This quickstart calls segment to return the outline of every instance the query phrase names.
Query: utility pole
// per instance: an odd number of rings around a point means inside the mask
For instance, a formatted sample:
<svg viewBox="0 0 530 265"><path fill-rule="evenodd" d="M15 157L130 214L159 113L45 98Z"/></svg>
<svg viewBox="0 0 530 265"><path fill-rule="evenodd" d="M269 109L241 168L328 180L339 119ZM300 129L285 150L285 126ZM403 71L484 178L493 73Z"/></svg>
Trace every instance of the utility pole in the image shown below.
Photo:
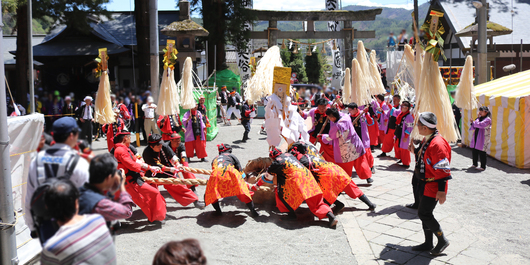
<svg viewBox="0 0 530 265"><path fill-rule="evenodd" d="M414 0L414 20L416 24L415 25L417 25L417 27L420 27L419 23L418 14L418 0ZM412 28L413 35L414 37L414 23L413 24L413 30ZM419 35L419 32L418 33Z"/></svg>
<svg viewBox="0 0 530 265"><path fill-rule="evenodd" d="M487 64L487 10L488 6L486 0L481 0L482 7L478 8L478 49L477 47L478 55L478 59L475 65L478 69L476 73L477 77L476 78L476 85L481 84L487 82L487 71L488 73Z"/></svg>
<svg viewBox="0 0 530 265"><path fill-rule="evenodd" d="M18 264L18 261L16 245L15 220L13 202L13 197L11 177L9 146L9 139L7 125L7 114L5 83L5 77L3 76L0 86L0 171L0 222L4 224L0 224L0 264L7 265L14 265ZM3 30L2 15L0 12L0 24L2 24L0 28L0 50L3 50ZM0 56L0 73L5 73L3 56ZM1 8L1 1L0 3L0 10Z"/></svg>
<svg viewBox="0 0 530 265"><path fill-rule="evenodd" d="M36 112L35 108L34 89L34 80L33 65L34 65L33 61L32 38L32 0L28 0L27 2L28 16L27 14L28 24L28 74L28 78L30 98L30 103L29 105L31 109L31 113L35 113Z"/></svg>
<svg viewBox="0 0 530 265"><path fill-rule="evenodd" d="M159 43L158 20L158 0L149 0L149 24L150 62L150 73L151 95L156 103L158 101L159 91Z"/></svg>

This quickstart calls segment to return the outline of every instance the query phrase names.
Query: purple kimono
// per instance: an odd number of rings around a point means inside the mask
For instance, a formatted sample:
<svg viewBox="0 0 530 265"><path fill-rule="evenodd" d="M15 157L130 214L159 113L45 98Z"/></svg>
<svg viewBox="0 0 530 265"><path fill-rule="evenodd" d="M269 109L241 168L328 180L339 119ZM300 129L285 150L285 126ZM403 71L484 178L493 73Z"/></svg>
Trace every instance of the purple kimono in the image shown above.
<svg viewBox="0 0 530 265"><path fill-rule="evenodd" d="M476 149L480 151L486 151L488 148L489 150L491 131L491 127L492 121L490 117L487 117L481 120L479 118L475 119L471 124L470 131L473 130L473 135L471 139L470 147Z"/></svg>
<svg viewBox="0 0 530 265"><path fill-rule="evenodd" d="M355 131L349 115L341 113L341 118L336 122L332 122L330 119L330 125L331 123L329 134L323 134L322 139L325 144L329 144L333 145L334 153L334 159L336 163L347 163L352 161L356 159L365 154L365 149L364 145L359 137Z"/></svg>
<svg viewBox="0 0 530 265"><path fill-rule="evenodd" d="M406 117L402 118L404 119L402 129L402 136L399 143L399 148L406 149L408 149L410 142L410 135L414 127L414 118L412 114L413 113L406 114ZM396 129L398 128L397 126Z"/></svg>
<svg viewBox="0 0 530 265"><path fill-rule="evenodd" d="M360 131L361 135L361 140L364 146L364 148L370 148L370 140L367 122L367 117L366 119L367 115L371 121L372 120L368 113L364 113L362 112L358 115L362 115L359 119L359 123L358 121L359 126L354 126L355 129L358 136ZM352 121L356 119L358 117L350 116Z"/></svg>
<svg viewBox="0 0 530 265"><path fill-rule="evenodd" d="M311 108L310 110L306 112L301 112L303 113L302 118L307 119L309 117L311 117L312 122L313 126L308 132L308 134L311 134L315 129L317 122L315 120L315 113L317 110L317 108Z"/></svg>
<svg viewBox="0 0 530 265"><path fill-rule="evenodd" d="M192 119L191 110L187 112L186 112L184 116L183 117L182 122L186 129L185 136L185 142L193 141L196 139L195 138L192 125ZM206 126L204 122L203 121L201 112L197 111L196 115L200 123L201 131L201 140L206 140L205 130Z"/></svg>
<svg viewBox="0 0 530 265"><path fill-rule="evenodd" d="M386 132L388 126L389 116L390 118L389 113L390 109L388 105L384 101L381 103L382 107L381 105L382 112L378 111L379 101L378 103L376 99L375 101L372 102L372 107L375 113L381 116L378 122L380 131L384 131Z"/></svg>

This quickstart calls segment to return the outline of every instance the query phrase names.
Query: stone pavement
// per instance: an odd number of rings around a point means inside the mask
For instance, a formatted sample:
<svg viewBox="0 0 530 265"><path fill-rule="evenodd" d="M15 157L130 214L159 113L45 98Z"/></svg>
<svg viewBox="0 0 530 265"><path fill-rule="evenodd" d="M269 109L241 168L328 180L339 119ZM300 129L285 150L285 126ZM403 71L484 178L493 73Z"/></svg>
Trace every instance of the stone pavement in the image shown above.
<svg viewBox="0 0 530 265"><path fill-rule="evenodd" d="M318 263L355 264L355 260L360 264L530 264L530 224L527 217L530 210L530 204L525 203L530 191L530 171L517 169L488 158L488 170L481 172L470 169L472 151L454 146L452 156L452 173L454 179L449 181L449 190L446 203L436 207L434 213L451 244L445 251L445 255L433 258L426 252L413 252L410 247L423 242L423 232L416 211L403 206L413 200L410 183L414 164L407 170L397 166L392 158L375 158L377 171L372 186L356 177L354 181L377 206L375 213L368 212L366 205L359 200L352 199L343 194L338 198L346 204L345 210L339 215L340 221L336 230L331 232L312 218L304 204L299 212L300 228L295 224L286 225L276 219L274 211L263 207L258 207L265 218L256 222L247 216L245 222L239 213L213 224L207 211L213 211L209 206L202 213L179 205L168 197L168 223L159 229L138 221L146 218L136 207L132 227L117 237L119 264L135 263L145 264L165 241L182 239L183 234L198 235L211 257L211 264L244 264L245 256L243 248L225 246L221 249L225 251L221 256L215 249L223 240L213 236L220 233L251 242L252 247L273 256L276 242L282 242L280 251L288 251L288 256L277 259L269 259L261 254L254 262L264 261L268 264L314 264ZM268 156L265 136L256 136L262 120L255 120L252 127L249 143L240 143L237 139L242 138L243 126L220 127L220 135L206 146L210 161L216 154L216 145L220 143L234 144L234 152L244 166L249 159ZM327 243L322 251L339 257L327 259L310 250L312 245L325 243L319 241L309 242L319 237L327 242L332 238L331 244ZM244 204L236 200L227 200L226 208L228 212L238 208L246 216ZM146 257L134 256L138 240L146 241L139 249L149 246ZM104 139L93 143L96 153L106 152L106 143ZM200 168L210 168L210 163L201 163L193 158L190 166ZM286 243L289 236L304 239L298 246L295 242ZM347 253L337 243L348 242L351 253ZM280 239L269 235L278 233L286 234L287 238ZM267 241L265 245L259 239L260 232L265 232L268 236L260 239ZM263 229L247 236L249 229ZM231 244L241 247L241 242L230 240ZM236 251L235 255L227 255L226 251ZM336 237L339 232L347 241ZM152 240L161 236L164 242ZM297 250L301 252L305 258L296 255ZM374 157L381 152L376 150ZM268 223L276 224L269 227ZM178 228L185 228L185 232Z"/></svg>

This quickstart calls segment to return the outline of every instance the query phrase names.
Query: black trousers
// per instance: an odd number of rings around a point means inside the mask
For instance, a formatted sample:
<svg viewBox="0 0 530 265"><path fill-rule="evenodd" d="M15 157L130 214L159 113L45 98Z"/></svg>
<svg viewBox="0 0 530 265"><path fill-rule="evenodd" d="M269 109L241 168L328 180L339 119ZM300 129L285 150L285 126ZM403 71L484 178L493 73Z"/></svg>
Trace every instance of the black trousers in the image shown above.
<svg viewBox="0 0 530 265"><path fill-rule="evenodd" d="M417 206L419 205L421 198L423 195L425 186L425 182L421 181L413 175L412 178L412 184L414 199L414 205Z"/></svg>
<svg viewBox="0 0 530 265"><path fill-rule="evenodd" d="M478 166L478 160L480 156L480 158L481 168L485 169L486 168L487 158L487 154L485 151L481 151L474 148L472 150L473 164L474 166Z"/></svg>
<svg viewBox="0 0 530 265"><path fill-rule="evenodd" d="M241 122L245 129L243 138L244 140L248 139L248 135L251 129L250 124L250 120L244 119L242 119Z"/></svg>
<svg viewBox="0 0 530 265"><path fill-rule="evenodd" d="M79 138L82 139L86 139L89 144L91 145L92 141L92 122L89 120L85 120L85 122L81 122L81 134Z"/></svg>
<svg viewBox="0 0 530 265"><path fill-rule="evenodd" d="M144 129L144 125L145 121L144 122L144 117L139 117L136 121L136 128L137 128L136 132L139 133L141 132L143 136L144 141L147 141L147 136Z"/></svg>
<svg viewBox="0 0 530 265"><path fill-rule="evenodd" d="M435 198L430 197L422 195L420 201L418 211L418 216L422 222L423 229L432 231L434 233L438 231L440 231L440 226L438 222L435 218L433 214L434 209L437 204L437 202Z"/></svg>

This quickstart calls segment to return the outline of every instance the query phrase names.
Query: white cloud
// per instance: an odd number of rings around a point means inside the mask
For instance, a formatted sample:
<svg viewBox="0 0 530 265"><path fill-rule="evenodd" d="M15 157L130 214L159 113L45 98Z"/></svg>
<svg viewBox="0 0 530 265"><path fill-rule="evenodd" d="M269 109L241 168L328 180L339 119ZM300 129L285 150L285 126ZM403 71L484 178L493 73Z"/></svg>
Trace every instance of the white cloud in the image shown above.
<svg viewBox="0 0 530 265"><path fill-rule="evenodd" d="M263 10L272 10L295 11L321 10L325 9L325 0L296 0L292 1L280 0L254 0L254 9ZM401 4L395 3L399 1L389 1L393 4L386 4L387 0L342 0L342 6L355 5L365 6L382 7L398 8L413 9L413 4L411 0L403 0ZM428 0L419 0L420 5Z"/></svg>

